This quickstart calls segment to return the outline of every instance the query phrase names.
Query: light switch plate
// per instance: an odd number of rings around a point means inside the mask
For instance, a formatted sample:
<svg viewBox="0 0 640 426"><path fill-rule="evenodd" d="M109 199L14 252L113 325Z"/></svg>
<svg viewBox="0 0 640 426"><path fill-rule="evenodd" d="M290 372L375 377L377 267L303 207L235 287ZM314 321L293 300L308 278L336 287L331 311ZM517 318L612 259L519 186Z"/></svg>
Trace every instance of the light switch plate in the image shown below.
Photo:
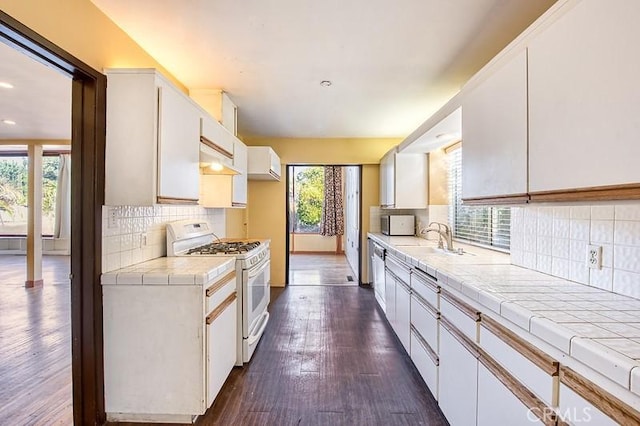
<svg viewBox="0 0 640 426"><path fill-rule="evenodd" d="M602 246L592 245L587 245L587 264L589 268L596 269L601 269L602 265Z"/></svg>

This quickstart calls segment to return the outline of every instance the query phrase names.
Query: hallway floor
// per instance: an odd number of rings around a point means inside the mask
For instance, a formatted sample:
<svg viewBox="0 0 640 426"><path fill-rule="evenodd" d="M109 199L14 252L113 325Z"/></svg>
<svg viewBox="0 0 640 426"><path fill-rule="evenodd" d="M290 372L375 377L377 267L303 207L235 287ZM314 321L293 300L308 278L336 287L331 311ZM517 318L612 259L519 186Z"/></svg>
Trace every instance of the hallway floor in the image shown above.
<svg viewBox="0 0 640 426"><path fill-rule="evenodd" d="M295 286L302 285L327 286L358 286L357 275L352 270L344 254L337 255L332 253L322 254L300 254L289 254L289 285ZM350 276L353 281L348 281Z"/></svg>
<svg viewBox="0 0 640 426"><path fill-rule="evenodd" d="M43 256L43 287L27 289L23 286L26 276L26 256L0 255L0 425L72 425L71 346L69 256Z"/></svg>
<svg viewBox="0 0 640 426"><path fill-rule="evenodd" d="M254 425L258 426L311 425L368 425L446 425L447 423L432 396L376 306L372 289L358 287L290 286L279 294L270 306L271 320L251 362L243 368L234 368L214 404L203 418L199 419L197 425Z"/></svg>

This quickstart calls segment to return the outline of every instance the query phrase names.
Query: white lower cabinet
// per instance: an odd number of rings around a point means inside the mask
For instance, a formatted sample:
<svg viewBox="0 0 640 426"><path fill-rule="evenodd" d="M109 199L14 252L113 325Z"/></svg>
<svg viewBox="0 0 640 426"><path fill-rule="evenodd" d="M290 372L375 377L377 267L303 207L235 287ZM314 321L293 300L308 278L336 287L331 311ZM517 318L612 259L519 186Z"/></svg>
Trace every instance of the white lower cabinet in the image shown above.
<svg viewBox="0 0 640 426"><path fill-rule="evenodd" d="M414 293L411 296L411 324L433 350L438 354L438 326L437 311L418 295Z"/></svg>
<svg viewBox="0 0 640 426"><path fill-rule="evenodd" d="M207 325L207 368L208 372L207 379L207 406L211 405L232 369L236 360L236 352L228 349L234 348L237 342L237 302L235 301L222 311L222 312L212 323Z"/></svg>
<svg viewBox="0 0 640 426"><path fill-rule="evenodd" d="M531 410L520 401L512 391L507 387L490 371L481 362L478 369L477 384L477 426L484 426L507 425L514 426L543 425L538 416L535 409ZM552 415L552 412L549 408L548 415L550 419ZM466 423L469 425L473 423Z"/></svg>
<svg viewBox="0 0 640 426"><path fill-rule="evenodd" d="M552 406L556 405L554 388L556 387L554 375L557 377L557 364L555 368L556 372L552 371L553 367L553 361L546 362L549 373L546 372L539 366L484 326L480 328L480 346L494 359L525 386L529 389L547 405ZM518 345L523 351L527 351L526 347L527 343L522 341L514 340L513 344ZM544 358L544 354L538 354L537 359L541 360ZM482 322L484 324L484 316Z"/></svg>
<svg viewBox="0 0 640 426"><path fill-rule="evenodd" d="M587 425L609 426L620 424L609 417L577 393L563 383L560 383L560 392L558 414L559 418L568 424L572 425L589 424Z"/></svg>
<svg viewBox="0 0 640 426"><path fill-rule="evenodd" d="M436 400L438 400L438 357L434 351L416 329L412 327L410 334L410 355L413 362L424 381Z"/></svg>
<svg viewBox="0 0 640 426"><path fill-rule="evenodd" d="M396 315L396 281L394 276L392 273L385 269L385 278L384 282L385 288L384 294L385 298L385 310L388 322L390 323L392 327L395 327Z"/></svg>
<svg viewBox="0 0 640 426"><path fill-rule="evenodd" d="M395 324L394 329L399 339L407 352L408 354L410 351L410 325L411 319L410 315L411 297L410 289L407 284L400 280L396 280L396 301Z"/></svg>
<svg viewBox="0 0 640 426"><path fill-rule="evenodd" d="M445 328L441 326L439 356L439 377L438 394L440 407L451 426L468 426L476 424L478 369L478 361L475 355L459 342L457 338L453 336L451 332Z"/></svg>

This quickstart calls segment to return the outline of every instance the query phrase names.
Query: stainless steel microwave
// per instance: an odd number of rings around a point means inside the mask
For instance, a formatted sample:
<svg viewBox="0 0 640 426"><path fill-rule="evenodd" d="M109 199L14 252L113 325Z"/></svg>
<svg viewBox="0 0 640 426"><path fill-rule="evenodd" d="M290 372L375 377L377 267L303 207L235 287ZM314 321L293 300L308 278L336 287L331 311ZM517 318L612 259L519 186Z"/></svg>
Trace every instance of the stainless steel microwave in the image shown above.
<svg viewBox="0 0 640 426"><path fill-rule="evenodd" d="M381 218L381 230L382 234L392 236L411 236L415 235L415 215L383 215Z"/></svg>

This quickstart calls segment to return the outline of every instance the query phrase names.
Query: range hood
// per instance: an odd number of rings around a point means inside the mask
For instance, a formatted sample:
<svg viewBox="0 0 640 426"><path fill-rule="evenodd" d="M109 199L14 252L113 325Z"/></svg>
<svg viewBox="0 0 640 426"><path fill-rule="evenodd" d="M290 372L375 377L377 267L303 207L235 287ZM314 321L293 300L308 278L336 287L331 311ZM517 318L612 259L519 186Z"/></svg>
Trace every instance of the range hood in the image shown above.
<svg viewBox="0 0 640 426"><path fill-rule="evenodd" d="M210 116L206 115L205 117L201 117L200 124L200 168L202 174L231 175L241 174L241 172L238 168L234 167L234 141L235 137L230 133L218 122Z"/></svg>
<svg viewBox="0 0 640 426"><path fill-rule="evenodd" d="M279 181L281 176L281 165L279 157L270 146L248 146L248 179L253 180L266 180Z"/></svg>
<svg viewBox="0 0 640 426"><path fill-rule="evenodd" d="M221 153L219 149L215 149L205 142L200 142L200 156L199 160L200 164L200 169L202 174L226 175L236 175L241 173L240 170L233 166L233 156L229 157L226 153Z"/></svg>

